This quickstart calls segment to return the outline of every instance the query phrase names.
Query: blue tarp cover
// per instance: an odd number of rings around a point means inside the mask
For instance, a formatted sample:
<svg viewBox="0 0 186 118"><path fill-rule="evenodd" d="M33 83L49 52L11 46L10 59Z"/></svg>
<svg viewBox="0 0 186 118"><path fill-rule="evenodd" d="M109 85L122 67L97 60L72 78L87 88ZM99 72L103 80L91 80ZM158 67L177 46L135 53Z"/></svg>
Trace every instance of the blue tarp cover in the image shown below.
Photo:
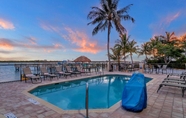
<svg viewBox="0 0 186 118"><path fill-rule="evenodd" d="M147 97L146 84L145 80L144 75L138 72L137 72L133 73L133 74L131 78L125 86L123 91L122 102L122 107L127 110L132 111L138 112L144 110L142 109L146 108L147 104Z"/></svg>

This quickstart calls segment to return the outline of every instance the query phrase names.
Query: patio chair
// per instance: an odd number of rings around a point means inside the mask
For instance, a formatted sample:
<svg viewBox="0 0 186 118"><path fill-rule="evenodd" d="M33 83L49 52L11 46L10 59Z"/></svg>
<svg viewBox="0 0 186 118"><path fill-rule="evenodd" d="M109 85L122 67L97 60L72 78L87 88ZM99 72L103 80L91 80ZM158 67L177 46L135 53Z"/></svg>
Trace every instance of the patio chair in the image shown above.
<svg viewBox="0 0 186 118"><path fill-rule="evenodd" d="M27 79L30 79L32 83L34 83L33 80L34 80L38 83L41 83L42 81L41 77L37 75L37 76L33 74L32 73L29 67L25 67L27 68L23 68L23 75L25 79L25 84L27 81ZM41 81L39 81L39 80L40 80ZM38 81L38 82L37 82L37 81Z"/></svg>
<svg viewBox="0 0 186 118"><path fill-rule="evenodd" d="M66 78L68 77L66 76L71 76L71 73L69 73L62 71L62 70L61 66L56 66L55 69L56 72L54 72L60 76L62 75Z"/></svg>
<svg viewBox="0 0 186 118"><path fill-rule="evenodd" d="M179 78L173 77L168 77L163 80L162 83L175 83L182 84L186 84L185 78L186 76L180 76Z"/></svg>
<svg viewBox="0 0 186 118"><path fill-rule="evenodd" d="M182 97L184 97L184 92L186 88L186 85L185 84L175 83L161 83L159 86L158 91L157 89L157 94L158 92L161 88L161 87L165 86L176 87L181 88L182 92Z"/></svg>
<svg viewBox="0 0 186 118"><path fill-rule="evenodd" d="M168 74L166 78L163 80L170 80L183 81L184 80L185 82L185 79L186 73L183 73L178 76L173 76Z"/></svg>
<svg viewBox="0 0 186 118"><path fill-rule="evenodd" d="M45 80L48 76L49 77L51 81L54 77L57 77L58 80L58 76L57 75L48 73L47 69L45 68L47 67L40 67L40 70L42 77L43 75Z"/></svg>
<svg viewBox="0 0 186 118"><path fill-rule="evenodd" d="M172 77L169 75L167 75L167 76L162 82L159 86L158 91L157 89L157 93L161 88L162 87L164 86L177 87L182 89L182 98L184 96L184 92L186 88L186 82L185 77L186 79L186 74L184 73L183 73L178 77Z"/></svg>
<svg viewBox="0 0 186 118"><path fill-rule="evenodd" d="M76 71L72 70L74 71L72 71L70 66L66 66L66 72L69 73L73 74L77 76L77 74L82 74L80 72Z"/></svg>
<svg viewBox="0 0 186 118"><path fill-rule="evenodd" d="M80 67L81 66L76 66L77 71L81 73L85 73L87 72Z"/></svg>

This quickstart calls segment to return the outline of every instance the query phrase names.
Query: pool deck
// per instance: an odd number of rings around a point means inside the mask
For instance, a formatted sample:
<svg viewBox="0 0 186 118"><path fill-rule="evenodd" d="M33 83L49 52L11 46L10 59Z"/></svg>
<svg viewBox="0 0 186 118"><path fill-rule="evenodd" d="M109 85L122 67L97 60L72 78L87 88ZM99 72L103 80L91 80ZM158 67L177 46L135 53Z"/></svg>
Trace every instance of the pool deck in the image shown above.
<svg viewBox="0 0 186 118"><path fill-rule="evenodd" d="M158 93L157 92L159 85L166 76L165 74L145 74L146 77L149 77L154 78L153 81L149 82L147 86L147 93L148 97L147 108L142 111L143 112L135 113L124 110L121 106L121 105L115 110L111 112L103 112L105 111L99 112L89 112L89 118L186 118L186 94L184 98L183 96L182 98L181 88L171 87L162 87ZM28 101L29 97L30 96L24 94L23 91L27 90L37 85L30 82L27 83L23 82L10 82L8 83L1 83L0 86L0 118L5 114L10 112L14 114L19 118L85 118L85 113L67 113L69 112L63 113L59 113L46 106L41 103L37 105L34 104ZM77 76L79 77L68 77L66 80L65 78L61 78L58 80L54 78L51 82L58 82L80 78L82 76ZM130 75L133 73L119 72L110 72L108 73L111 74L121 74ZM50 79L43 81L42 84L51 83ZM95 73L90 75L92 76L96 74ZM86 77L84 74L82 77ZM109 72L104 73L106 74Z"/></svg>

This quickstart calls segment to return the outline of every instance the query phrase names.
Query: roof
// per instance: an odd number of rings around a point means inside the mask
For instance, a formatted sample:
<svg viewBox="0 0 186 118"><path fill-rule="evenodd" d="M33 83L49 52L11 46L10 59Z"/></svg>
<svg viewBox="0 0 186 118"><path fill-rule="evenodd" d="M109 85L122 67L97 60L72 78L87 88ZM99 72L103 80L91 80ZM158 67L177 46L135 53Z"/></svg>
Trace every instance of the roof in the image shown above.
<svg viewBox="0 0 186 118"><path fill-rule="evenodd" d="M91 60L85 56L81 56L77 58L73 61L76 62L91 62Z"/></svg>

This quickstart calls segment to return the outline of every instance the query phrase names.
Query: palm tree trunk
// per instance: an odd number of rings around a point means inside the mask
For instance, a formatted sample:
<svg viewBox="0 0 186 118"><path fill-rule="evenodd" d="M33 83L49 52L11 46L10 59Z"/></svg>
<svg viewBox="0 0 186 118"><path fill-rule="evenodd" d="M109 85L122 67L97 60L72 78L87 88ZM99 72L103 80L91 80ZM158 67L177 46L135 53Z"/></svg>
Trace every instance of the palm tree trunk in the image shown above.
<svg viewBox="0 0 186 118"><path fill-rule="evenodd" d="M146 59L147 62L148 58L146 54L145 53Z"/></svg>
<svg viewBox="0 0 186 118"><path fill-rule="evenodd" d="M118 71L120 71L120 58L118 56Z"/></svg>
<svg viewBox="0 0 186 118"><path fill-rule="evenodd" d="M110 55L109 51L110 47L109 49L110 37L110 30L111 24L110 26L110 22L109 20L108 29L108 34L107 47L108 59L108 69L110 72Z"/></svg>
<svg viewBox="0 0 186 118"><path fill-rule="evenodd" d="M132 53L130 54L131 58L132 66L133 64L133 62Z"/></svg>

